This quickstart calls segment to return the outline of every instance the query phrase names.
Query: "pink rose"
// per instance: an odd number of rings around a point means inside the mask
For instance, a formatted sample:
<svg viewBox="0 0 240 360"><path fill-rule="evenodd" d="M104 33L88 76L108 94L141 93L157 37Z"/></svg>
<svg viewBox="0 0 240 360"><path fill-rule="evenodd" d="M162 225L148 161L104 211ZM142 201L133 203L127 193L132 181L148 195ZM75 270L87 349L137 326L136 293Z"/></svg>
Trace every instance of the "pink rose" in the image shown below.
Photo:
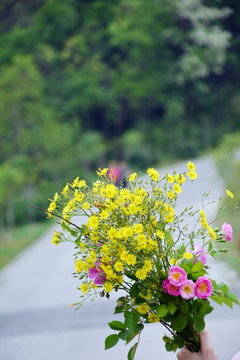
<svg viewBox="0 0 240 360"><path fill-rule="evenodd" d="M192 252L197 258L196 262L199 261L201 261L204 266L206 263L206 256L205 252L200 245L194 245L194 250Z"/></svg>
<svg viewBox="0 0 240 360"><path fill-rule="evenodd" d="M172 266L168 274L168 278L171 284L177 286L181 286L187 279L187 274L185 271L185 270L178 266Z"/></svg>
<svg viewBox="0 0 240 360"><path fill-rule="evenodd" d="M212 295L213 290L212 283L206 276L201 277L201 275L197 280L195 284L195 295L199 298L204 299Z"/></svg>
<svg viewBox="0 0 240 360"><path fill-rule="evenodd" d="M90 279L94 279L94 284L97 285L103 285L105 280L106 280L106 275L102 269L101 269L100 265L100 261L98 259L97 261L94 268L89 268L89 277Z"/></svg>
<svg viewBox="0 0 240 360"><path fill-rule="evenodd" d="M224 235L227 241L231 242L232 240L232 226L230 224L226 223L224 223L222 227L222 231L224 232Z"/></svg>
<svg viewBox="0 0 240 360"><path fill-rule="evenodd" d="M186 282L182 285L181 285L180 289L180 293L182 297L182 298L187 299L193 298L195 295L195 285L193 281L191 280L186 280Z"/></svg>
<svg viewBox="0 0 240 360"><path fill-rule="evenodd" d="M179 287L174 285L170 283L169 279L167 279L163 281L163 290L170 295L177 296L181 295L180 294L180 290Z"/></svg>

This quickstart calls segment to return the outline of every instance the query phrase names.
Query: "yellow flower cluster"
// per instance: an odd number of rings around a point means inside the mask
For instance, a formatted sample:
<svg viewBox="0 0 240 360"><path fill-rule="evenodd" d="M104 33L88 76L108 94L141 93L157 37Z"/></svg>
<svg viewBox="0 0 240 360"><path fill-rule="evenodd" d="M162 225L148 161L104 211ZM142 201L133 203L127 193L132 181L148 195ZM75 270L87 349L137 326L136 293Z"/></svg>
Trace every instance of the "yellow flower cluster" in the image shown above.
<svg viewBox="0 0 240 360"><path fill-rule="evenodd" d="M172 175L167 173L161 180L158 171L152 168L147 169L148 178L145 182L141 180L138 174L134 173L128 176L128 188L117 188L107 176L107 168L99 169L97 173L100 179L94 182L92 188L88 187L85 180L77 178L71 183L67 183L60 195L56 193L48 208L49 213L61 217L63 230L69 232L74 237L77 250L75 261L75 269L76 273L82 281L80 288L84 296L103 289L107 294L120 286L125 286L124 277L135 278L138 282L151 281L157 271L164 272L164 266L169 264L168 252L173 243L171 234L179 219L175 214L175 206L177 197L182 191L181 185L186 181L185 172L177 175L175 171ZM75 216L87 216L87 220L82 227L74 226L71 219ZM192 179L196 177L194 164L189 162L187 175ZM136 307L141 314L150 312L147 304ZM64 233L60 234L56 232L53 238L53 243L58 244L60 237L64 240ZM149 321L153 323L156 319L153 313L149 313ZM202 223L211 231L202 213ZM181 258L190 259L190 253L185 253ZM174 263L179 260L179 256L172 255Z"/></svg>

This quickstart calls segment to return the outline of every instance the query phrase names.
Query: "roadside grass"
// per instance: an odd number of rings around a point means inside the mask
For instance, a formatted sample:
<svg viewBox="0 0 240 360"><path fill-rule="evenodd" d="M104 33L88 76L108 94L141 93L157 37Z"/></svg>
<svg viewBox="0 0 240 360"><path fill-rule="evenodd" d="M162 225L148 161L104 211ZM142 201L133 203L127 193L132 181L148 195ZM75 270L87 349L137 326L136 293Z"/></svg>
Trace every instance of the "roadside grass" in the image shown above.
<svg viewBox="0 0 240 360"><path fill-rule="evenodd" d="M26 224L12 229L12 230L0 232L0 270L5 266L25 248L32 243L48 229L52 225L52 221L42 221L44 222Z"/></svg>

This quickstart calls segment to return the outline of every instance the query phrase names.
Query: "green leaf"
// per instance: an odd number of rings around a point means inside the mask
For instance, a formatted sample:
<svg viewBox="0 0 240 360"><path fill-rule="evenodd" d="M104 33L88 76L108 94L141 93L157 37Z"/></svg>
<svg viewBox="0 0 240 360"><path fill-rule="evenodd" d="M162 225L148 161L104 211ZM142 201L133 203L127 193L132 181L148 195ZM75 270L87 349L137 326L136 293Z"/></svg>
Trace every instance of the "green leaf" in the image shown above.
<svg viewBox="0 0 240 360"><path fill-rule="evenodd" d="M128 360L133 360L135 355L138 344L139 343L135 343L135 344L130 350L128 353Z"/></svg>
<svg viewBox="0 0 240 360"><path fill-rule="evenodd" d="M175 305L174 301L169 301L167 305L168 310L171 315L172 315L176 312L177 308L176 303Z"/></svg>
<svg viewBox="0 0 240 360"><path fill-rule="evenodd" d="M118 314L124 312L124 308L122 307L116 306L115 309L114 314Z"/></svg>
<svg viewBox="0 0 240 360"><path fill-rule="evenodd" d="M144 329L144 325L141 323L140 322L137 326L136 330L139 332L140 332Z"/></svg>
<svg viewBox="0 0 240 360"><path fill-rule="evenodd" d="M123 340L125 341L128 337L130 335L130 331L129 330L125 330L120 332L119 331L118 337Z"/></svg>
<svg viewBox="0 0 240 360"><path fill-rule="evenodd" d="M146 299L145 299L141 297L137 297L136 299L135 297L135 304L137 305L141 304L146 303Z"/></svg>
<svg viewBox="0 0 240 360"><path fill-rule="evenodd" d="M228 298L223 296L222 299L223 303L224 303L232 309L233 308L233 304L232 300Z"/></svg>
<svg viewBox="0 0 240 360"><path fill-rule="evenodd" d="M212 282L213 289L216 290L214 291L218 290L218 285L214 279Z"/></svg>
<svg viewBox="0 0 240 360"><path fill-rule="evenodd" d="M210 240L208 248L208 252L210 252L213 248L212 240L211 242Z"/></svg>
<svg viewBox="0 0 240 360"><path fill-rule="evenodd" d="M201 261L199 261L195 264L194 264L191 270L192 275L194 273L196 273L201 272L203 269L203 265Z"/></svg>
<svg viewBox="0 0 240 360"><path fill-rule="evenodd" d="M105 340L105 350L109 349L116 345L118 343L119 339L118 335L116 334L111 334L113 335L109 335Z"/></svg>
<svg viewBox="0 0 240 360"><path fill-rule="evenodd" d="M205 328L205 323L203 318L199 316L195 315L193 319L193 322L196 329L199 333Z"/></svg>
<svg viewBox="0 0 240 360"><path fill-rule="evenodd" d="M223 303L222 296L220 296L215 294L209 297L211 298L211 299L217 303L222 306Z"/></svg>
<svg viewBox="0 0 240 360"><path fill-rule="evenodd" d="M133 334L129 333L131 334L127 337L126 341L126 345L127 345L139 334L137 331Z"/></svg>
<svg viewBox="0 0 240 360"><path fill-rule="evenodd" d="M211 313L213 309L213 307L207 302L203 301L202 300L201 305L197 313L200 316L204 318L205 315Z"/></svg>
<svg viewBox="0 0 240 360"><path fill-rule="evenodd" d="M177 331L181 331L186 327L188 320L188 316L185 314L181 314L177 316L172 322L172 328Z"/></svg>
<svg viewBox="0 0 240 360"><path fill-rule="evenodd" d="M167 336L163 336L163 341L166 342L170 342L171 340L171 338Z"/></svg>
<svg viewBox="0 0 240 360"><path fill-rule="evenodd" d="M221 290L222 293L225 294L229 291L229 287L224 283L222 282L218 285L218 289Z"/></svg>
<svg viewBox="0 0 240 360"><path fill-rule="evenodd" d="M168 352L173 351L173 346L172 342L166 342L165 345L165 347Z"/></svg>
<svg viewBox="0 0 240 360"><path fill-rule="evenodd" d="M228 298L231 299L233 303L235 303L239 305L240 305L237 295L231 292L229 292L224 295L227 299Z"/></svg>
<svg viewBox="0 0 240 360"><path fill-rule="evenodd" d="M189 266L185 264L181 264L181 268L182 268L187 272L185 273L190 274L191 272L191 270Z"/></svg>
<svg viewBox="0 0 240 360"><path fill-rule="evenodd" d="M163 305L158 306L157 311L157 316L160 318L162 318L166 316L168 312L167 306L165 304L161 304Z"/></svg>
<svg viewBox="0 0 240 360"><path fill-rule="evenodd" d="M109 325L111 329L116 330L126 330L126 325L123 323L119 321L113 321L107 324Z"/></svg>
<svg viewBox="0 0 240 360"><path fill-rule="evenodd" d="M137 311L135 310L130 311L125 311L124 314L126 327L130 330L131 334L133 334L135 333L139 318L139 315Z"/></svg>
<svg viewBox="0 0 240 360"><path fill-rule="evenodd" d="M139 289L137 284L135 283L134 283L131 288L130 291L130 295L132 299L134 299L138 297L139 293Z"/></svg>

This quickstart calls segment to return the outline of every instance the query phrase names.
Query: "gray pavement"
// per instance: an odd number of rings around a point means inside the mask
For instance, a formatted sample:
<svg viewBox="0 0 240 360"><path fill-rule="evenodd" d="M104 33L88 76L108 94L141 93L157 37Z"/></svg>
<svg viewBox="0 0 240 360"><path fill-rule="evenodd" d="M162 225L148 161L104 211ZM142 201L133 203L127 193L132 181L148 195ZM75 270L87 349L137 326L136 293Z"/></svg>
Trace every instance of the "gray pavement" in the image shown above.
<svg viewBox="0 0 240 360"><path fill-rule="evenodd" d="M73 267L73 251L71 243L65 243L55 247L50 243L55 226L21 254L0 273L0 360L77 360L107 359L126 360L129 348L122 343L109 350L104 351L104 338L113 332L108 327L107 323L118 318L113 313L116 297L115 293L110 300L100 298L96 301L87 303L77 311L67 306L78 300L77 281L72 277ZM212 341L219 356L219 360L230 360L234 353L240 350L240 306L234 306L234 310L214 304L215 310L206 317L207 326L211 333ZM200 177L183 191L178 206L179 210L192 203L197 208L201 207L201 194L211 189L211 200L216 199L224 192L223 183L218 179L213 162L209 157L194 161ZM162 337L165 332L159 324L146 326L141 336L141 340L136 356L136 360L151 359L171 360L176 359L176 355L165 351ZM240 296L240 283L234 271L230 270L225 263L211 262L211 276L218 281L226 281L232 290ZM208 218L215 219L217 204L212 204L206 208ZM186 161L168 169L170 173L174 169L180 171L186 167Z"/></svg>

